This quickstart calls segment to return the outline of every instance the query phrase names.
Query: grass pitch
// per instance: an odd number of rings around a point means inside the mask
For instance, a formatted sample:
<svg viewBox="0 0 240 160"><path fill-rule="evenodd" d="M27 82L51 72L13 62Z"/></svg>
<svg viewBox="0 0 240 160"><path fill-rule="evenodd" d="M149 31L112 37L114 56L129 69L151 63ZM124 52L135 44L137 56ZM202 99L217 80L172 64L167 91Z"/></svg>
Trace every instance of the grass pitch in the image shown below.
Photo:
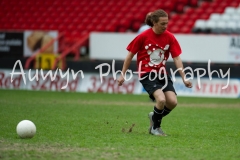
<svg viewBox="0 0 240 160"><path fill-rule="evenodd" d="M48 159L52 159L77 160L82 159L86 160L97 159L145 160L146 159L157 160L161 159L166 160L223 160L240 159L240 99L178 97L178 106L173 112L163 119L162 128L169 135L166 137L161 137L153 136L148 134L149 121L146 115L152 110L154 103L150 102L147 95L128 95L114 94L92 93L47 92L41 91L0 90L0 159L27 159L31 160ZM20 139L16 133L16 126L22 119L28 119L34 122L37 128L37 134L31 139Z"/></svg>

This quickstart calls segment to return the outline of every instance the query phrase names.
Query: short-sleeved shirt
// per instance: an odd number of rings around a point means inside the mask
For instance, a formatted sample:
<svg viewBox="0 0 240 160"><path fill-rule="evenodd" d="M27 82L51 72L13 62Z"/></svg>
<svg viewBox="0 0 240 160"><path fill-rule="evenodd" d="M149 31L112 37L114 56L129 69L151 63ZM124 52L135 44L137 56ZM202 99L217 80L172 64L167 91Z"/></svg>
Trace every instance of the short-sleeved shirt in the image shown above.
<svg viewBox="0 0 240 160"><path fill-rule="evenodd" d="M169 57L170 54L172 58L179 56L181 53L181 48L177 40L173 34L166 30L161 34L157 34L150 28L143 32L133 39L127 47L127 50L132 53L137 55L137 61L138 71L139 71L143 72L140 74L141 78L145 71L145 73L147 73L153 71L159 72L159 71L161 67L165 67L167 61Z"/></svg>

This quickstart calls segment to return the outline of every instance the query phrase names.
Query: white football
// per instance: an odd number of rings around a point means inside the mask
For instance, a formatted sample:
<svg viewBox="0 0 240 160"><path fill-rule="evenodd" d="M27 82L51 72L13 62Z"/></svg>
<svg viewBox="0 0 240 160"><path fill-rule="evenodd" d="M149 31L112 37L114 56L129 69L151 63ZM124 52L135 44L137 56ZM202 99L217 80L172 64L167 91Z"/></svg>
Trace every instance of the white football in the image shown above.
<svg viewBox="0 0 240 160"><path fill-rule="evenodd" d="M35 124L32 121L28 120L23 120L19 122L16 128L17 134L18 134L20 138L30 138L34 137L34 136L36 132L36 128Z"/></svg>

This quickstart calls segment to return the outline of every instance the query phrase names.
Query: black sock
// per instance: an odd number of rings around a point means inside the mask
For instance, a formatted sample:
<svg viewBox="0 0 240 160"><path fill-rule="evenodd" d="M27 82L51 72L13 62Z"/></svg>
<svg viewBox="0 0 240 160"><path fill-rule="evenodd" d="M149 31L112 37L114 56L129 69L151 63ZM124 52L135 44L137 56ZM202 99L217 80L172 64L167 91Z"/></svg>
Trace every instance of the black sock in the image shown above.
<svg viewBox="0 0 240 160"><path fill-rule="evenodd" d="M170 113L171 111L172 110L168 109L165 105L162 113L162 117L164 117Z"/></svg>
<svg viewBox="0 0 240 160"><path fill-rule="evenodd" d="M153 113L154 111L153 118L153 123L154 121L153 129L159 128L161 126L162 114L163 110L161 110L157 109L154 105Z"/></svg>

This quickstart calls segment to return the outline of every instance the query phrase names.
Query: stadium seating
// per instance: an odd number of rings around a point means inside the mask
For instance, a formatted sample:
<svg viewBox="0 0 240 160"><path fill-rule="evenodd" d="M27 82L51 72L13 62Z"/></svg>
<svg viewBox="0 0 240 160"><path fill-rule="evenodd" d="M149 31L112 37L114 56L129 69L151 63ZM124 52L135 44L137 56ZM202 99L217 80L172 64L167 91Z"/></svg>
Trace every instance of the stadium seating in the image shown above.
<svg viewBox="0 0 240 160"><path fill-rule="evenodd" d="M193 27L192 30L193 33L203 33L222 34L238 34L240 33L238 28L240 21L240 1L235 0L235 1L226 0L220 1L221 0L216 0L215 2L209 3L208 8L217 8L210 13L209 18L206 19L204 18L199 17L197 21L195 22Z"/></svg>
<svg viewBox="0 0 240 160"><path fill-rule="evenodd" d="M144 22L145 16L148 12L161 8L168 12L171 20L168 29L175 33L218 33L222 31L225 33L237 33L240 11L239 4L239 0L172 0L164 1L147 0L149 1L140 0L136 1L132 0L121 0L117 1L107 0L90 0L92 1L84 0L70 0L72 1L62 0L53 1L39 0L34 1L30 0L1 0L0 3L1 7L0 14L0 30L49 30L57 30L70 38L79 37L84 34L92 31L121 32L136 32L143 22ZM205 20L207 27L213 27L213 23L219 24L212 30L208 28L206 29L200 28ZM221 23L216 21L226 21Z"/></svg>

